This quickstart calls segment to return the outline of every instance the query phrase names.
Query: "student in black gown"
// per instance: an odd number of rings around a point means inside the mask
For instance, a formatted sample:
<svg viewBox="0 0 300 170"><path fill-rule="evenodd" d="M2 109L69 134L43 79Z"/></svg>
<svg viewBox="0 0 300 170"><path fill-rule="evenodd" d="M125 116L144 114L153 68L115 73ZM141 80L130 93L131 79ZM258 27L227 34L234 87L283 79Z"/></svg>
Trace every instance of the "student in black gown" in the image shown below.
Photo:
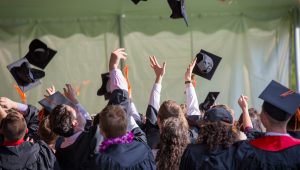
<svg viewBox="0 0 300 170"><path fill-rule="evenodd" d="M288 122L292 116L300 106L300 96L297 92L292 91L276 82L272 81L262 93L259 97L264 100L262 107L262 111L260 115L262 122L266 129L264 136L248 141L244 141L234 144L235 151L233 155L233 160L235 161L236 169L300 169L300 159L299 155L300 151L300 140L291 137L287 132L287 126Z"/></svg>
<svg viewBox="0 0 300 170"><path fill-rule="evenodd" d="M232 152L231 145L238 139L238 135L233 125L233 111L225 105L215 105L210 109L206 111L204 115L203 120L199 125L200 129L199 135L197 140L197 144L190 144L186 149L182 157L180 165L180 170L199 170L205 169L209 170L216 169L233 169L232 160Z"/></svg>
<svg viewBox="0 0 300 170"><path fill-rule="evenodd" d="M40 170L40 169L47 170L60 169L55 157L53 153L43 141L37 141L36 143L32 143L23 139L25 135L28 130L25 120L22 114L17 111L11 109L7 111L7 117L0 106L0 114L1 132L4 137L4 141L0 147L0 169L21 170L25 169Z"/></svg>
<svg viewBox="0 0 300 170"><path fill-rule="evenodd" d="M109 105L104 108L99 114L99 124L101 133L105 139L100 146L100 153L96 156L94 161L90 165L89 169L121 170L125 169L136 170L147 170L156 169L154 158L151 150L146 143L135 140L133 132L127 132L127 128L128 122L127 118L126 113L122 107L118 105Z"/></svg>
<svg viewBox="0 0 300 170"><path fill-rule="evenodd" d="M156 156L157 168L159 170L178 170L181 158L182 155L186 147L190 142L189 134L188 129L188 125L184 117L179 118L171 117L167 119L166 119L163 124L161 128L160 138L160 142L158 146L158 151Z"/></svg>

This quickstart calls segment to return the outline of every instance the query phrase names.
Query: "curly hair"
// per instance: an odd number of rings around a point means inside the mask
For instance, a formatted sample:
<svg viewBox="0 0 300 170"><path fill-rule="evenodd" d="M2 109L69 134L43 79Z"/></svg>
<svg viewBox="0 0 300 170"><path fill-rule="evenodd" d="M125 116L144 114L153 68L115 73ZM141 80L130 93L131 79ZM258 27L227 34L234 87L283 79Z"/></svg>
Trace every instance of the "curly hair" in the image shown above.
<svg viewBox="0 0 300 170"><path fill-rule="evenodd" d="M157 169L162 170L168 170L170 169L175 170L179 169L179 165L180 163L181 157L186 147L190 142L189 137L188 127L186 126L185 119L173 117L170 117L164 121L161 131L160 138L160 143L158 147L158 152L156 158L157 165Z"/></svg>
<svg viewBox="0 0 300 170"><path fill-rule="evenodd" d="M197 141L197 143L201 144L205 144L207 145L209 150L212 151L216 150L217 148L221 147L224 149L229 147L230 146L237 140L238 136L237 130L235 128L232 124L229 124L221 121L211 122L205 122L203 121L199 123L199 125L200 129L199 134Z"/></svg>
<svg viewBox="0 0 300 170"><path fill-rule="evenodd" d="M55 133L61 136L65 137L69 137L73 135L74 131L73 124L72 126L72 121L76 119L70 112L67 105L62 104L55 107L53 111L51 113L49 118L50 120L50 129Z"/></svg>

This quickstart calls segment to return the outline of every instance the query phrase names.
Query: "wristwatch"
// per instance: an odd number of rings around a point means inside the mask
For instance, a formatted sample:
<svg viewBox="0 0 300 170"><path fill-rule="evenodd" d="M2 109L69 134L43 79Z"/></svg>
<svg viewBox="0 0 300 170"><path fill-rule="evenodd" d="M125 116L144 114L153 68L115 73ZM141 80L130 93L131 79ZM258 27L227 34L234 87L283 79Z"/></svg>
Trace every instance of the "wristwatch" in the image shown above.
<svg viewBox="0 0 300 170"><path fill-rule="evenodd" d="M185 84L187 84L191 83L191 81L185 81Z"/></svg>

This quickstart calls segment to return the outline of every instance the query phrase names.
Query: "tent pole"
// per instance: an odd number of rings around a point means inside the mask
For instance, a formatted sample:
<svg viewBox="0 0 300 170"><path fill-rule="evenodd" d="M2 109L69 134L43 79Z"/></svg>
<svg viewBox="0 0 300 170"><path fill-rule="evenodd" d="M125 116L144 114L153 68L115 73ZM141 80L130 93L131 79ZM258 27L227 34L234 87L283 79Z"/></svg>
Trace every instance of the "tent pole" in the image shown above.
<svg viewBox="0 0 300 170"><path fill-rule="evenodd" d="M123 19L125 18L125 14L119 14L118 17L118 27L119 43L119 48L123 48L125 47L124 45L124 41L123 26ZM120 64L121 69L122 71L125 65L124 60L122 60L121 59Z"/></svg>
<svg viewBox="0 0 300 170"><path fill-rule="evenodd" d="M296 12L294 16L296 17L294 17L295 25L294 23L295 27L295 32L294 36L295 40L295 61L296 71L295 69L296 73L296 86L298 93L300 90L300 27L298 19L299 19L299 12L297 8L296 11Z"/></svg>

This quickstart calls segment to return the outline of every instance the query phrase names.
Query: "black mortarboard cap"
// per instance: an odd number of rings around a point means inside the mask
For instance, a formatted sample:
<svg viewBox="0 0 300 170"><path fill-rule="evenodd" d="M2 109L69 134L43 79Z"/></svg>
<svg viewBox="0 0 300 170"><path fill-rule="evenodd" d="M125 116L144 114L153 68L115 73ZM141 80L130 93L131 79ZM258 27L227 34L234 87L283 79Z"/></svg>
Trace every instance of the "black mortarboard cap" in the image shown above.
<svg viewBox="0 0 300 170"><path fill-rule="evenodd" d="M35 39L30 43L29 47L29 51L25 56L29 62L30 63L33 65L42 69L46 69L45 68L57 52L58 51L53 50L50 48L48 48L46 44L41 41L37 39Z"/></svg>
<svg viewBox="0 0 300 170"><path fill-rule="evenodd" d="M20 89L24 92L25 92L34 87L42 83L38 80L44 77L45 75L44 71L39 70L37 69L31 68L29 63L27 59L25 58L21 58L23 59L18 60L11 64L7 66L8 70L9 70L13 77L16 81Z"/></svg>
<svg viewBox="0 0 300 170"><path fill-rule="evenodd" d="M135 2L133 3L137 5L140 1L148 1L146 0L132 0L132 2Z"/></svg>
<svg viewBox="0 0 300 170"><path fill-rule="evenodd" d="M222 58L206 51L201 49L201 51L196 55L197 59L196 64L193 70L193 73L202 77L206 79L211 80L211 79L215 72Z"/></svg>
<svg viewBox="0 0 300 170"><path fill-rule="evenodd" d="M231 124L233 123L233 118L230 112L224 108L220 107L214 107L210 109L205 112L203 119L205 121L210 121L212 122L221 121Z"/></svg>
<svg viewBox="0 0 300 170"><path fill-rule="evenodd" d="M266 106L264 107L269 107L269 105L271 105L281 110L277 112L273 112L266 110L269 115L273 118L280 121L284 121L288 119L290 116L294 115L296 111L300 106L300 94L288 88L273 80L272 80L260 95L259 98L260 98L265 101L264 105Z"/></svg>
<svg viewBox="0 0 300 170"><path fill-rule="evenodd" d="M110 78L109 73L108 71L107 73L105 73L101 74L102 84L100 88L97 92L97 95L100 96L104 95L105 100L109 100L111 93L110 91L109 93L108 87L109 89L108 85L109 86L108 82Z"/></svg>
<svg viewBox="0 0 300 170"><path fill-rule="evenodd" d="M206 110L210 109L211 106L215 103L216 99L218 96L220 92L209 92L204 101L204 102L199 105L199 109L202 110L206 111Z"/></svg>
<svg viewBox="0 0 300 170"><path fill-rule="evenodd" d="M168 0L168 3L172 11L172 14L170 16L171 18L176 19L180 18L184 18L184 20L187 26L188 26L188 20L186 11L185 6L185 0Z"/></svg>
<svg viewBox="0 0 300 170"><path fill-rule="evenodd" d="M58 91L54 93L54 94L47 97L46 97L40 101L39 102L40 105L46 110L50 113L51 113L54 108L59 105L64 104L68 105L74 108L75 108L73 103L62 94Z"/></svg>

